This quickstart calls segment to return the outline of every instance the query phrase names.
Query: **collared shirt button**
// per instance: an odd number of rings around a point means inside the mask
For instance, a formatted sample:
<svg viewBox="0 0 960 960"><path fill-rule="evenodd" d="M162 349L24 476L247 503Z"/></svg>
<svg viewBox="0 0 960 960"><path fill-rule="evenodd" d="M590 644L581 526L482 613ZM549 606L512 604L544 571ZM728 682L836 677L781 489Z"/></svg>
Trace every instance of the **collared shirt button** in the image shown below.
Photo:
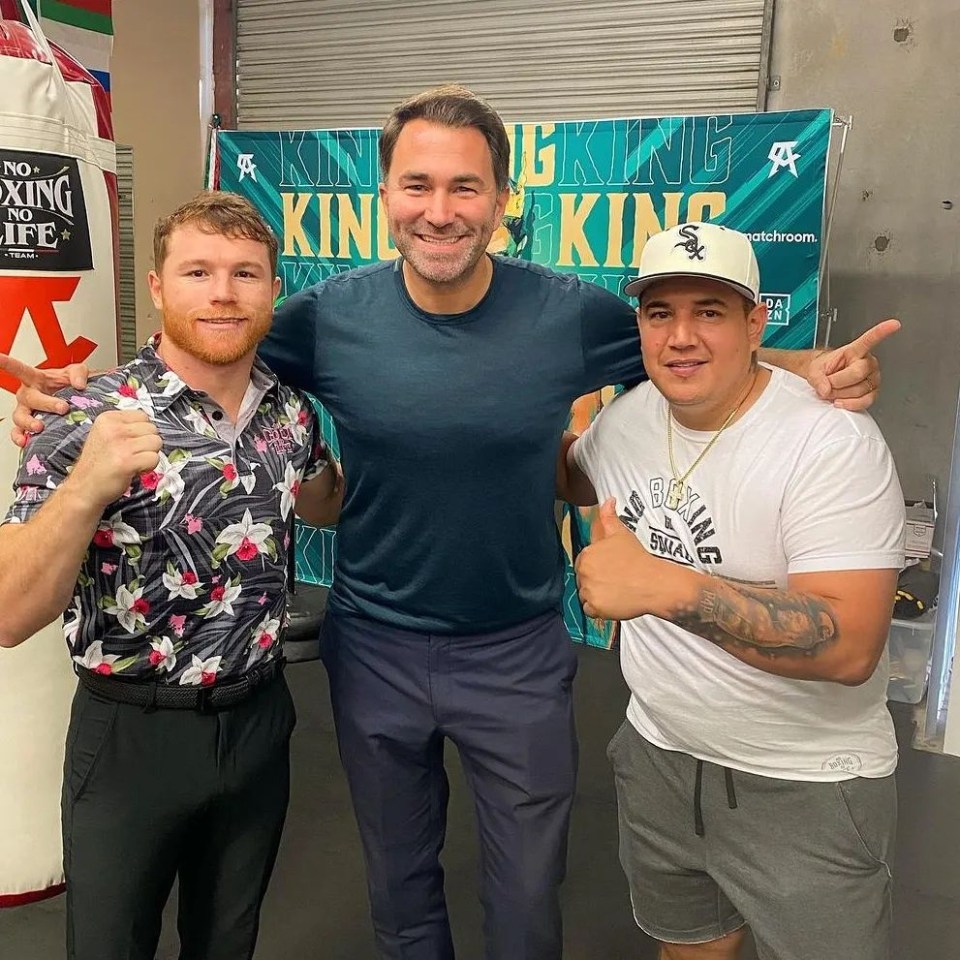
<svg viewBox="0 0 960 960"><path fill-rule="evenodd" d="M219 422L224 418L223 412L219 410L214 410L211 415L213 419Z"/></svg>

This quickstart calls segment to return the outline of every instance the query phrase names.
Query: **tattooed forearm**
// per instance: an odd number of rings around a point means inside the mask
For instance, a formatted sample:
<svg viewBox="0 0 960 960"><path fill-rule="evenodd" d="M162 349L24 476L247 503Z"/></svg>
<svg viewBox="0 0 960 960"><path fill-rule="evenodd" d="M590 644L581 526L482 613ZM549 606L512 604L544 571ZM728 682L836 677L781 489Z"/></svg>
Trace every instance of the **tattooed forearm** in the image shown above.
<svg viewBox="0 0 960 960"><path fill-rule="evenodd" d="M678 609L670 619L678 625L721 646L736 645L749 647L772 656L812 656L839 638L839 628L835 615L826 601L805 594L780 590L760 590L716 580L702 587L695 604Z"/></svg>

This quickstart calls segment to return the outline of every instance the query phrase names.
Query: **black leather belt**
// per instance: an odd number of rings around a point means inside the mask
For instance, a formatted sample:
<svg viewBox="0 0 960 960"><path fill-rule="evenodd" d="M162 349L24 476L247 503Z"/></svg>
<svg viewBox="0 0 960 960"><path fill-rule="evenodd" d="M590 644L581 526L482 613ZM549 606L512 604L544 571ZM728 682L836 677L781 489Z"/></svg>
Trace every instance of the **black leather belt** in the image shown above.
<svg viewBox="0 0 960 960"><path fill-rule="evenodd" d="M153 709L177 709L210 712L234 706L248 699L259 689L272 682L282 674L286 662L283 657L278 657L254 669L236 680L204 686L183 686L152 682L122 680L114 677L104 676L83 668L77 670L80 682L89 690L113 701Z"/></svg>

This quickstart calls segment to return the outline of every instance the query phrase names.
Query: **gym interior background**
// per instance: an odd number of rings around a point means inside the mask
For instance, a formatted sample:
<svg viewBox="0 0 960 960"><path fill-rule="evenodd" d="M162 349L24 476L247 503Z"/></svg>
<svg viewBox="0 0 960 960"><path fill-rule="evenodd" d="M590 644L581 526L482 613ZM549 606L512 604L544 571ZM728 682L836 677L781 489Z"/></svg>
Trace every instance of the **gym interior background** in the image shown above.
<svg viewBox="0 0 960 960"><path fill-rule="evenodd" d="M114 7L112 91L117 142L132 148L137 338L141 341L157 326L143 279L151 264L155 220L202 187L208 123L216 104L226 117L249 127L374 125L403 96L442 81L462 81L490 100L508 120L703 112L706 93L686 86L704 69L677 44L663 66L664 39L649 26L664 15L734 33L724 49L745 55L770 33L752 76L727 72L742 101L736 109L830 107L852 117L829 250L831 303L839 309L831 339L835 344L855 336L874 321L896 315L905 329L879 350L885 379L880 399L873 410L895 456L907 497L927 498L933 477L944 492L948 481L960 373L956 305L960 301L959 77L954 52L960 42L960 0L545 0L528 6L546 27L538 39L526 31L517 4L500 0L118 0ZM280 861L265 905L259 959L373 956L359 845L337 759L323 675L316 662L289 671L301 721L294 739L294 796ZM655 956L633 925L616 855L616 817L610 773L602 752L627 699L614 656L583 650L577 702L583 761L565 894L567 953L574 960ZM960 956L960 760L912 749L912 710L893 707L901 743L895 958L953 960ZM414 44L424 55L406 58L406 72L389 90L361 88L351 78L299 103L308 111L301 123L269 124L276 93L256 68L280 16L306 17L316 38L315 70L331 60L325 27L336 28L337 43ZM459 957L480 958L473 818L452 757L454 792L445 862ZM62 956L62 898L0 913L0 959L53 960ZM472 37L457 21L485 22L498 32L497 55L471 64ZM209 83L215 61L238 65L239 115L227 116L233 96ZM168 923L160 958L175 957L175 934ZM661 69L676 81L653 90L650 76ZM444 43L431 43L431 30L443 29Z"/></svg>

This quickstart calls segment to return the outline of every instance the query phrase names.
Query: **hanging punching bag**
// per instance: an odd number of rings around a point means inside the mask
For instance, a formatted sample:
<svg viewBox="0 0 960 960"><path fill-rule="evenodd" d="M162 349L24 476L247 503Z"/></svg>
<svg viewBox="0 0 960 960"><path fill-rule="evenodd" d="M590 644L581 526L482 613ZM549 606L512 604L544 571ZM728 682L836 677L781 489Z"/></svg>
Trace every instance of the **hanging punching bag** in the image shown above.
<svg viewBox="0 0 960 960"><path fill-rule="evenodd" d="M24 19L0 19L0 350L35 366L54 368L82 360L97 370L117 363L117 279L118 247L115 154L108 99L93 77L66 53L48 43L33 12L23 0ZM76 683L59 621L12 649L0 649L0 906L12 906L58 893L62 888L60 798L64 745L71 699ZM0 371L0 519L7 513L20 452L8 439L17 381ZM10 17L9 0L4 0L3 14Z"/></svg>

